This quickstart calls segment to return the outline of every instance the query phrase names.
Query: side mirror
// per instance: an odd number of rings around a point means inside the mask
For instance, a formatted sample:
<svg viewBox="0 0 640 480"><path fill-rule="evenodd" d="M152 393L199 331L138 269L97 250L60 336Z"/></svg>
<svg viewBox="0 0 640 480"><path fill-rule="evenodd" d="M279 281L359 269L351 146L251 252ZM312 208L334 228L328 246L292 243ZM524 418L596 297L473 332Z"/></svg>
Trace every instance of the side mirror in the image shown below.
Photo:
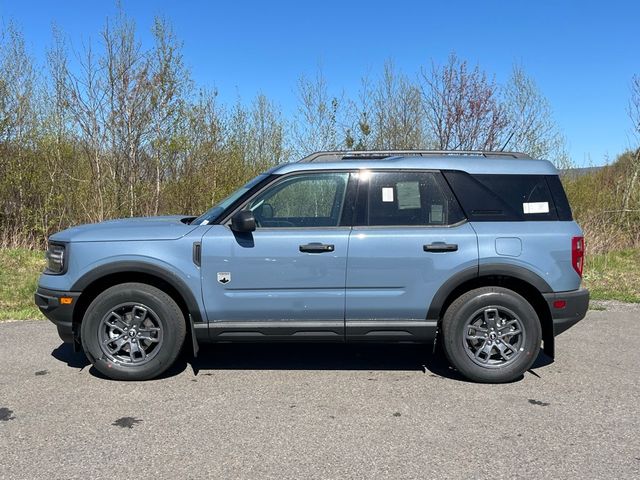
<svg viewBox="0 0 640 480"><path fill-rule="evenodd" d="M236 232L253 232L256 228L256 223L254 215L252 211L248 210L244 210L237 213L232 217L231 222L231 229Z"/></svg>

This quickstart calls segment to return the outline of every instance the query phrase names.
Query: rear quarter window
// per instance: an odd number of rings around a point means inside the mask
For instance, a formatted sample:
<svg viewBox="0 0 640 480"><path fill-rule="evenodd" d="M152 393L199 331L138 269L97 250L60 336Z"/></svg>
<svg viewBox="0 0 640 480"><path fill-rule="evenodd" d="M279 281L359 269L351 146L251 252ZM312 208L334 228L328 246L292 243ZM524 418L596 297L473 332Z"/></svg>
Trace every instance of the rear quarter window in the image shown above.
<svg viewBox="0 0 640 480"><path fill-rule="evenodd" d="M557 176L553 175L473 175L459 171L445 171L444 174L470 221L538 221L571 220L571 213L564 192Z"/></svg>

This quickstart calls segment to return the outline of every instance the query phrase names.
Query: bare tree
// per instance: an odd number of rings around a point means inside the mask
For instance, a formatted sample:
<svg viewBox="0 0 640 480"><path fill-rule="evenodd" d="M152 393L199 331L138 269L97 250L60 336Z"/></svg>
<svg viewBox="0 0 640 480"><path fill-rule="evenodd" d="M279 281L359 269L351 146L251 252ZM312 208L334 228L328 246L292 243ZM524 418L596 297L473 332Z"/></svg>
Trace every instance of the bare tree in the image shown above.
<svg viewBox="0 0 640 480"><path fill-rule="evenodd" d="M32 59L26 50L23 35L11 22L0 38L0 152L2 161L0 165L0 193L3 198L4 207L0 212L0 221L4 213L10 221L24 219L28 206L28 196L33 190L29 188L31 167L30 163L33 159L32 153L35 147L38 119L34 101L36 77Z"/></svg>
<svg viewBox="0 0 640 480"><path fill-rule="evenodd" d="M629 181L623 199L623 203L622 207L625 212L630 209L630 202L633 195L636 194L636 188L640 171L640 75L633 75L631 85L631 93L628 108L628 113L632 126L632 133L635 145L633 146L631 154L632 158L631 165L631 170L628 177Z"/></svg>
<svg viewBox="0 0 640 480"><path fill-rule="evenodd" d="M185 118L186 100L187 92L193 85L184 63L181 51L183 45L176 38L172 29L164 19L156 18L154 22L153 33L155 44L150 56L150 68L149 77L151 93L150 108L152 134L150 154L154 161L155 179L154 197L150 213L157 215L159 211L161 192L165 169L171 161L177 161L175 143L175 132L180 131Z"/></svg>
<svg viewBox="0 0 640 480"><path fill-rule="evenodd" d="M249 116L249 127L248 150L249 154L248 161L252 163L266 165L281 162L285 157L286 153L284 147L284 124L279 109L264 94L259 94L254 101Z"/></svg>
<svg viewBox="0 0 640 480"><path fill-rule="evenodd" d="M86 210L88 219L94 221L102 221L106 216L105 181L107 138L104 119L107 115L107 98L102 86L101 71L90 43L84 47L83 55L78 55L78 63L80 72L76 73L69 68L67 63L60 64L62 74L56 89L61 89L64 101L67 106L77 133L77 141L81 146L92 168L91 182L95 200L97 204L95 209L90 206Z"/></svg>
<svg viewBox="0 0 640 480"><path fill-rule="evenodd" d="M628 114L632 123L632 131L639 148L640 146L640 75L635 75L632 77L631 88L631 94L628 109Z"/></svg>
<svg viewBox="0 0 640 480"><path fill-rule="evenodd" d="M136 189L143 175L143 164L144 144L149 141L152 130L151 118L152 114L151 96L153 90L150 77L151 64L149 54L143 51L140 43L135 36L135 25L120 12L113 29L108 21L102 33L105 50L105 54L101 61L105 74L104 90L109 102L109 114L106 125L113 157L111 162L116 182L116 198L118 212L123 206L122 186L127 190L128 212L131 217L138 210Z"/></svg>
<svg viewBox="0 0 640 480"><path fill-rule="evenodd" d="M352 99L347 101L346 106L344 137L345 137L344 144L347 149L358 150L366 150L373 147L371 119L373 114L373 95L371 81L368 75L361 78L361 84L357 99Z"/></svg>
<svg viewBox="0 0 640 480"><path fill-rule="evenodd" d="M372 116L375 142L375 147L382 149L402 149L421 148L423 139L422 124L423 112L420 91L405 75L397 72L392 61L387 61L384 66L382 77L373 94L373 112Z"/></svg>
<svg viewBox="0 0 640 480"><path fill-rule="evenodd" d="M422 101L426 122L435 137L435 148L445 150L454 150L458 149L469 150L494 150L500 147L499 142L508 121L507 115L498 98L498 88L494 81L488 79L486 74L477 66L469 70L466 61L461 60L453 53L445 66L441 67L434 63L429 71L424 69L420 73Z"/></svg>
<svg viewBox="0 0 640 480"><path fill-rule="evenodd" d="M339 149L339 120L340 110L342 106L339 98L329 94L326 80L320 68L314 78L310 79L304 76L300 77L298 84L298 97L299 105L298 110L293 119L292 131L293 153L298 156L303 156L314 151Z"/></svg>
<svg viewBox="0 0 640 480"><path fill-rule="evenodd" d="M536 158L545 158L553 161L558 167L567 168L571 165L566 151L565 141L554 121L551 107L548 101L541 93L533 80L527 76L522 67L518 65L514 65L510 79L504 89L503 100L508 122L500 140L500 150L513 150L525 152Z"/></svg>

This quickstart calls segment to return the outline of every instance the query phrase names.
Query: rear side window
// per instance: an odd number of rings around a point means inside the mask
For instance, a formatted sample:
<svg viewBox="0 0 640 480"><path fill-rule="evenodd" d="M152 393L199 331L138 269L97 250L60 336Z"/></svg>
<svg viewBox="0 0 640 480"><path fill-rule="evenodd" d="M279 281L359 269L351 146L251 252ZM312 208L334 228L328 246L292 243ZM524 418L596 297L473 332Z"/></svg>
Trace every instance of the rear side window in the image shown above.
<svg viewBox="0 0 640 480"><path fill-rule="evenodd" d="M542 221L571 219L571 214L561 185L557 176L549 175L471 175L465 172L457 171L445 171L444 174L447 179L467 216L472 221ZM560 206L560 214L556 205Z"/></svg>
<svg viewBox="0 0 640 480"><path fill-rule="evenodd" d="M457 203L440 174L432 172L373 172L369 180L367 211L367 224L371 226L445 226L461 222L464 217Z"/></svg>

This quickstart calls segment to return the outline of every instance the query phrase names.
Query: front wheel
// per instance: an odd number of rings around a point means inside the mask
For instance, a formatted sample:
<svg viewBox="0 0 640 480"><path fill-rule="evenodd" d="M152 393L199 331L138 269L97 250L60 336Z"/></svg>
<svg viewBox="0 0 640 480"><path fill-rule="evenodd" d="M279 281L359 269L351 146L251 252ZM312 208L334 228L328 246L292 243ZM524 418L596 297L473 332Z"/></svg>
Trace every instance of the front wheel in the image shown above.
<svg viewBox="0 0 640 480"><path fill-rule="evenodd" d="M541 340L541 328L539 319L533 307L521 296L515 292L501 287L484 287L467 292L454 301L446 311L442 324L444 350L451 364L470 380L489 383L502 383L514 380L523 375L532 365L539 351Z"/></svg>
<svg viewBox="0 0 640 480"><path fill-rule="evenodd" d="M183 314L174 300L164 292L150 285L138 283L127 283L114 286L99 294L88 307L81 325L81 338L84 351L97 370L112 379L125 380L147 380L158 376L174 363L183 345L186 333L186 326Z"/></svg>

